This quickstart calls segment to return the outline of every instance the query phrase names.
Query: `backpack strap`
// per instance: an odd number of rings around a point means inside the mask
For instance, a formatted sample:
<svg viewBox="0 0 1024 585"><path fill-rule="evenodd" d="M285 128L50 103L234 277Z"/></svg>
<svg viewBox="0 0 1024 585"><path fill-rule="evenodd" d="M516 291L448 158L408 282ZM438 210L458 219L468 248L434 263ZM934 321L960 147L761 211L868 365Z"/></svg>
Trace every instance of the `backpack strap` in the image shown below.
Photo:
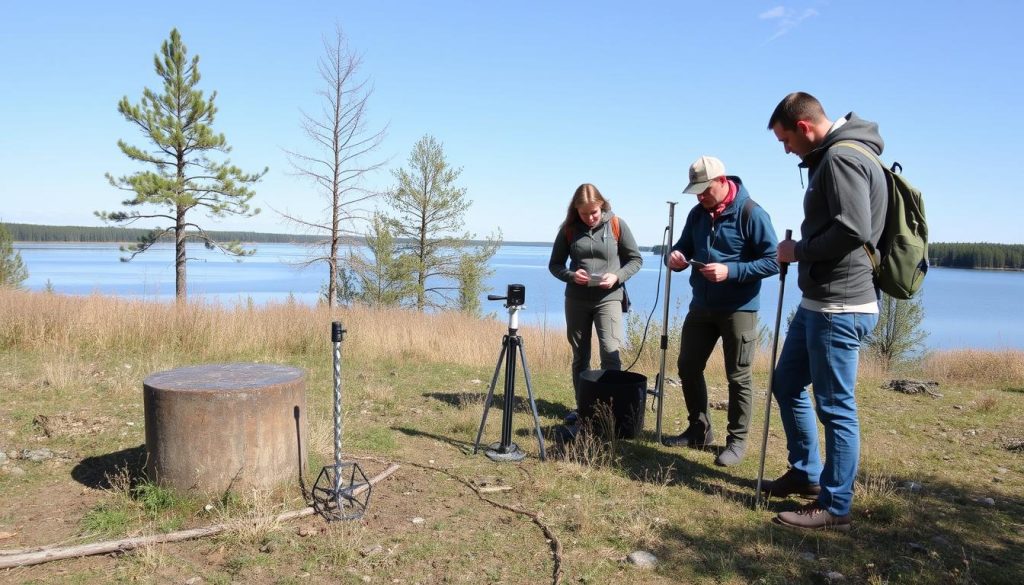
<svg viewBox="0 0 1024 585"><path fill-rule="evenodd" d="M746 242L749 232L748 225L754 206L758 204L753 199L748 197L741 210L740 215L740 233L744 242Z"/></svg>
<svg viewBox="0 0 1024 585"><path fill-rule="evenodd" d="M853 141L839 141L828 148L830 149L840 146L845 146L863 154L877 163L881 169L887 181L889 180L887 176L887 168L877 155L860 144ZM878 269L878 260L875 253L876 248L868 242L862 246L868 257L872 267L872 271L877 273Z"/></svg>

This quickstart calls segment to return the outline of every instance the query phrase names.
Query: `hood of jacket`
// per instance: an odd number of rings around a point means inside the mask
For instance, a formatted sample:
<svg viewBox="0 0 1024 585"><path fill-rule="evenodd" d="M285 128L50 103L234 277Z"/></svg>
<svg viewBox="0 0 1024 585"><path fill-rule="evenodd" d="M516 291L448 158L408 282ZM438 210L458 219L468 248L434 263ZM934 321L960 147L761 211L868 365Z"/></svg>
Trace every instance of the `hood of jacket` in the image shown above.
<svg viewBox="0 0 1024 585"><path fill-rule="evenodd" d="M881 155L884 148L884 142L878 131L878 123L867 121L850 112L843 118L847 121L826 136L820 145L803 157L800 167L812 169L816 167L830 146L840 141L855 141L861 143L877 155Z"/></svg>

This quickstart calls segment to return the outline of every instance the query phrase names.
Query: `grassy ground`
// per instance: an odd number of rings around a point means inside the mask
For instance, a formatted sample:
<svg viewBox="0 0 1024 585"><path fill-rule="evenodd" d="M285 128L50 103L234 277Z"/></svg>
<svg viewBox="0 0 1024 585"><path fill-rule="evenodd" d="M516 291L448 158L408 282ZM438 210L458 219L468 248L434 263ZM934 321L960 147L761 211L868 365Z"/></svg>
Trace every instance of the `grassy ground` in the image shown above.
<svg viewBox="0 0 1024 585"><path fill-rule="evenodd" d="M858 385L863 443L851 533L798 533L769 523L772 512L797 506L798 500L769 501L766 509L752 510L764 399L757 393L751 455L729 470L713 466L715 452L669 449L653 443L654 412L648 412L645 435L634 441L585 440L560 453L551 436L571 402L567 346L559 330L522 330L550 460L539 462L531 419L521 407L514 416L515 440L531 455L519 464L497 464L471 452L505 325L503 317L485 323L458 315L313 309L289 303L260 309L190 305L186 307L0 290L0 452L0 548L0 553L58 543L76 544L229 522L231 529L217 537L0 571L0 583L192 582L217 583L821 583L898 583L1019 583L1024 573L1024 457L1020 413L1024 404L1024 351L963 351L932 354L897 376L936 380L941 396L900 394L878 387L892 375L864 363ZM141 472L145 455L141 382L150 373L193 364L248 361L298 366L308 371L310 482L332 455L330 320L344 321L345 452L372 475L395 461L402 469L374 489L368 513L361 521L327 524L317 516L279 524L266 518L305 505L299 486L289 485L270 493L236 493L207 496L176 494L148 482ZM777 417L770 431L766 478L785 471L784 439ZM670 386L665 403L664 433L679 433L685 423L680 389ZM715 402L727 399L718 355L707 370ZM659 558L655 569L637 569L624 559L639 549ZM634 369L654 379L659 355L648 349ZM500 399L483 434L486 443L499 440ZM37 462L13 455L46 448L53 456ZM767 377L767 357L762 355L754 371L761 389ZM715 410L712 421L724 431L724 411ZM498 485L509 490L482 494L478 487ZM527 392L520 376L516 394L524 399Z"/></svg>

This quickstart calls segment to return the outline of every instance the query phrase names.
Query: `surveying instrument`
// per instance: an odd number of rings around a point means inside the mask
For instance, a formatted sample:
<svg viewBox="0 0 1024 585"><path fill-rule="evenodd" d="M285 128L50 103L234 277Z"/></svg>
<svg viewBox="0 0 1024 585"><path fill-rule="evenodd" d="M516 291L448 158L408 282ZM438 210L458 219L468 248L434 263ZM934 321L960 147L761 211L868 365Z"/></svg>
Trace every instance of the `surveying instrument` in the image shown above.
<svg viewBox="0 0 1024 585"><path fill-rule="evenodd" d="M504 392L501 440L488 446L484 454L494 462L521 461L526 455L512 439L512 418L514 407L514 392L517 352L523 369L531 409L542 462L547 459L523 345L523 341L518 332L518 312L522 309L525 302L525 286L521 284L508 284L506 296L488 294L487 300L504 300L509 315L508 322L508 332L503 336L501 348L494 373L484 404L484 410L474 445L473 454L477 453L489 410L493 399L495 386L504 360L505 365Z"/></svg>
<svg viewBox="0 0 1024 585"><path fill-rule="evenodd" d="M334 465L324 466L312 490L313 509L328 521L357 519L363 516L367 508L372 487L358 463L342 461L341 441L342 425L341 344L345 331L340 321L332 322L331 335L333 344L334 386Z"/></svg>

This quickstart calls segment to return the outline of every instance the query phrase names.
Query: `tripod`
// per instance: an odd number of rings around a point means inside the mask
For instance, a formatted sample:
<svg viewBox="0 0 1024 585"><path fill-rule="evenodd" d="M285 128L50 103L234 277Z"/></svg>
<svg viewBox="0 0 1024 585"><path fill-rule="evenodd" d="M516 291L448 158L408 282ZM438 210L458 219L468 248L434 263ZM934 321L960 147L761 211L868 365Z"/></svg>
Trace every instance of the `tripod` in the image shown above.
<svg viewBox="0 0 1024 585"><path fill-rule="evenodd" d="M508 300L507 308L509 313L508 333L504 335L494 374L485 401L485 405L473 452L477 453L503 359L505 364L505 377L501 441L488 446L485 455L493 461L521 461L526 454L512 440L512 416L514 408L514 393L516 362L516 354L518 353L525 377L526 384L542 461L546 460L546 454L527 364L522 339L518 334L518 311L522 309L521 301L526 294L520 285L509 285L510 296L505 297L494 295L487 295L489 300ZM513 290L515 286L520 286L518 299L513 296Z"/></svg>

